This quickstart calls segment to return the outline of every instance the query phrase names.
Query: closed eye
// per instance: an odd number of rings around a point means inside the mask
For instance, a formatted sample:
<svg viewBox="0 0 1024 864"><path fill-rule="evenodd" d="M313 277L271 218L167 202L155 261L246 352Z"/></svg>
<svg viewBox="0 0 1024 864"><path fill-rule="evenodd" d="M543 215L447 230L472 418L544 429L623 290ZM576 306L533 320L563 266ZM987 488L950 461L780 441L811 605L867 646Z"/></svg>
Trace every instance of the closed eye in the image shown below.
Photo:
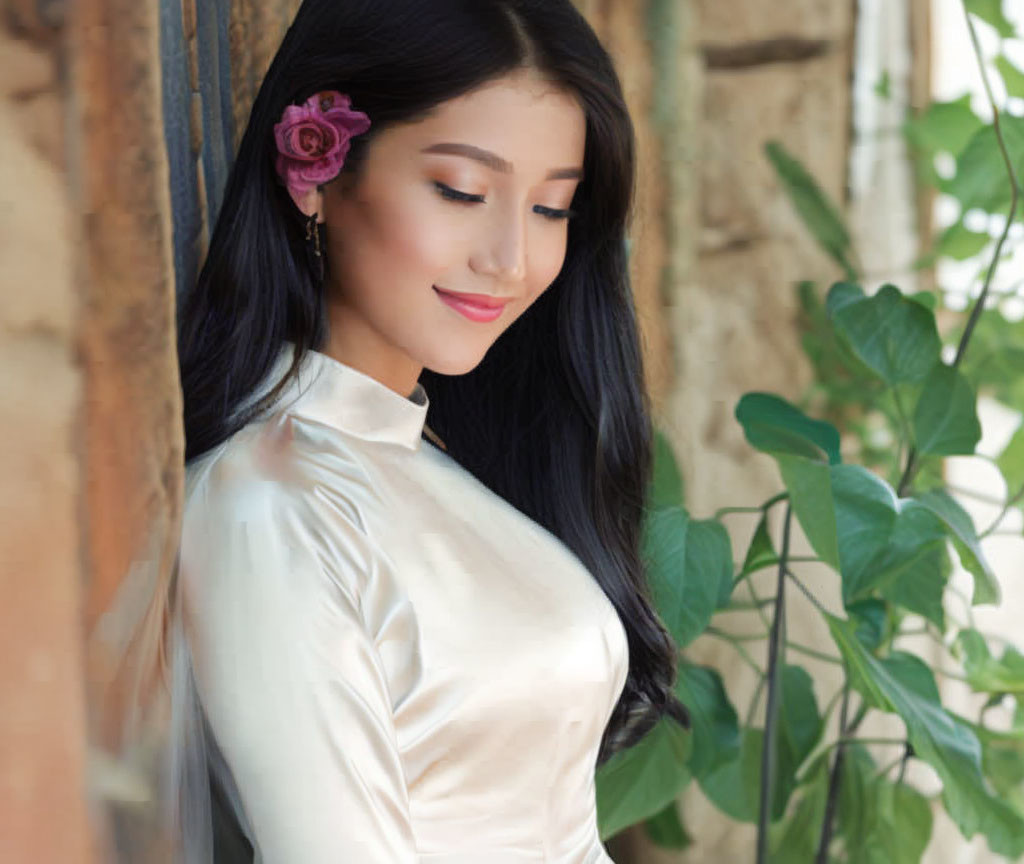
<svg viewBox="0 0 1024 864"><path fill-rule="evenodd" d="M434 181L434 185L440 192L442 196L451 200L477 203L481 203L485 201L484 196L465 193L454 189L438 181Z"/></svg>
<svg viewBox="0 0 1024 864"><path fill-rule="evenodd" d="M443 197L449 200L467 203L484 203L486 199L481 195L464 193L438 181L434 181L435 186ZM553 220L570 219L577 215L573 209L558 209L545 207L541 205L534 205L534 212Z"/></svg>

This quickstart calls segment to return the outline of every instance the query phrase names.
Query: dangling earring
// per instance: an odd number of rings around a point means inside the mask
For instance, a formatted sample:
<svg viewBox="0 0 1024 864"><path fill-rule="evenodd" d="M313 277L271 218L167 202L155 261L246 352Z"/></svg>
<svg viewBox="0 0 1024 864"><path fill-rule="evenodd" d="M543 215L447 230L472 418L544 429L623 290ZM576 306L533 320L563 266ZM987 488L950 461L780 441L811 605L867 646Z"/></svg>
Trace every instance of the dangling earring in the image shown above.
<svg viewBox="0 0 1024 864"><path fill-rule="evenodd" d="M324 276L324 268L323 259L320 242L320 233L317 221L317 214L315 213L307 219L305 226L306 227L305 236L307 243L312 240L313 254L316 259L319 279L322 281Z"/></svg>

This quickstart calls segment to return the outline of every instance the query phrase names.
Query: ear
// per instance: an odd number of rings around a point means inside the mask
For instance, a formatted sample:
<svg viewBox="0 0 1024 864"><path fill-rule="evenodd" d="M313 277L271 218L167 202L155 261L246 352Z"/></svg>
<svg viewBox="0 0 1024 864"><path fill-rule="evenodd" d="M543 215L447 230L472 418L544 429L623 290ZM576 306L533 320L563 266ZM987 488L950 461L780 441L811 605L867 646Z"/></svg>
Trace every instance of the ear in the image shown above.
<svg viewBox="0 0 1024 864"><path fill-rule="evenodd" d="M318 222L323 222L323 198L322 187L314 187L306 192L300 193L293 189L289 188L289 194L300 211L308 217L318 213Z"/></svg>

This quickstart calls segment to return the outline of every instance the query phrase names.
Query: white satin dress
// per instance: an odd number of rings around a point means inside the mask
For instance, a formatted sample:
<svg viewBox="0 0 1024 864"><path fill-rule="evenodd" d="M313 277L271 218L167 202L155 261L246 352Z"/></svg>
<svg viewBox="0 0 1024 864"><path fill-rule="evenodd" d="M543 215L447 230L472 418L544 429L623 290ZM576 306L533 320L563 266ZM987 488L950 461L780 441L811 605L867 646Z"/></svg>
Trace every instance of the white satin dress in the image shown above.
<svg viewBox="0 0 1024 864"><path fill-rule="evenodd" d="M626 634L613 607L584 564L560 540L492 492L439 448L421 438L429 402L421 383L408 398L335 359L313 351L272 414L251 424L189 465L180 559L181 617L200 703L242 810L238 816L259 864L590 864L611 861L598 836L593 773L601 735L625 683L629 661ZM294 346L286 342L271 380L278 381L291 361Z"/></svg>

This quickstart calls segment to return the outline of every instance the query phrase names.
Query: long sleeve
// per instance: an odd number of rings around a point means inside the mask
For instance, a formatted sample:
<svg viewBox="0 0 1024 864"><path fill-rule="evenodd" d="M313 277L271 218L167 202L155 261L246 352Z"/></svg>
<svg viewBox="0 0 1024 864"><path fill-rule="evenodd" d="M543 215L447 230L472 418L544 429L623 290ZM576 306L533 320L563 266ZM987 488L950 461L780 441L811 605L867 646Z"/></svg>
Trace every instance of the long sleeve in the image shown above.
<svg viewBox="0 0 1024 864"><path fill-rule="evenodd" d="M238 787L259 862L266 864L378 864L403 864L418 861L410 823L408 793L399 753L384 665L360 612L359 591L373 574L373 550L357 523L341 516L325 527L316 523L298 493L277 483L242 483L246 492L201 496L186 513L181 571L184 621L192 653L198 695L214 737Z"/></svg>

